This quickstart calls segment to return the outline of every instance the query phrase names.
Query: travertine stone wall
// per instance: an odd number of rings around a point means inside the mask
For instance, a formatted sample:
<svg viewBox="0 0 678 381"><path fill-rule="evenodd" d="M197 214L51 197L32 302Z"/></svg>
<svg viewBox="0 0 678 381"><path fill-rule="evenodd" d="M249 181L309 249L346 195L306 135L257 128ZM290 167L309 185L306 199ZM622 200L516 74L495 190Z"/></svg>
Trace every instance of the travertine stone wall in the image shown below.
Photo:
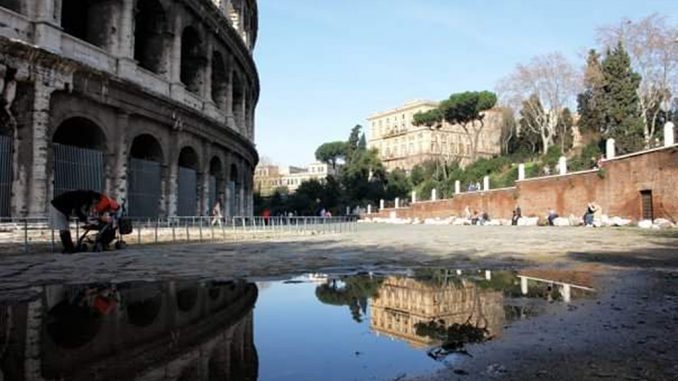
<svg viewBox="0 0 678 381"><path fill-rule="evenodd" d="M179 152L188 146L198 154L198 197L195 214L202 214L210 208L207 181L212 160L218 161L218 194L225 206L229 205L227 187L231 169L236 168L240 204L228 214L239 215L252 212L252 175L259 158L254 146L254 110L259 96L259 79L251 53L256 40L257 8L255 0L103 0L84 6L78 0L6 0L0 2L0 21L8 27L0 28L0 88L3 108L0 117L0 132L13 136L11 216L44 216L54 188L52 145L55 132L67 121L77 118L85 120L105 137L104 154L105 191L119 198L125 197L128 191L128 164L132 145L141 135L149 135L162 151L160 162L163 168L162 189L158 202L160 215L174 215L177 203L176 178ZM192 33L192 46L182 46L182 37ZM191 80L182 81L181 70L192 72Z"/></svg>

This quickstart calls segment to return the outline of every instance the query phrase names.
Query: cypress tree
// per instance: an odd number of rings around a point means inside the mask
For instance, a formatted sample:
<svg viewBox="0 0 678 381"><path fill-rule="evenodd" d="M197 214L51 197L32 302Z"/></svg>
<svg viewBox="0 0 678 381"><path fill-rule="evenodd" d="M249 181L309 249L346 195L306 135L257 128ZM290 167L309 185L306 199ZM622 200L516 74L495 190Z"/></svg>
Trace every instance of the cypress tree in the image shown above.
<svg viewBox="0 0 678 381"><path fill-rule="evenodd" d="M581 133L587 135L598 135L605 130L605 125L604 93L603 88L604 83L602 69L600 62L600 55L593 49L589 51L587 59L587 64L584 75L584 91L577 96L577 106L579 117L578 126Z"/></svg>
<svg viewBox="0 0 678 381"><path fill-rule="evenodd" d="M641 76L632 70L629 56L620 42L613 50L607 52L606 57L602 62L603 86L603 106L605 111L603 137L615 139L617 150L621 154L633 152L643 149L644 144L643 133L643 125L640 110L637 90L641 80Z"/></svg>

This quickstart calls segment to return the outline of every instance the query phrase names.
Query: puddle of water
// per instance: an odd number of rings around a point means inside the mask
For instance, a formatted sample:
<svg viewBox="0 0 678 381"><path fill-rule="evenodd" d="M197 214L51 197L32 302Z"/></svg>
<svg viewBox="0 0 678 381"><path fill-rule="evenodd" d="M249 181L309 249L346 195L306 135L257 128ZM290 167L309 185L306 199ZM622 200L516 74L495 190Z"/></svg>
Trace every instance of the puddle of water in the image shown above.
<svg viewBox="0 0 678 381"><path fill-rule="evenodd" d="M6 300L0 306L0 380L247 380L276 381L310 379L337 380L388 380L431 372L452 364L470 348L469 344L502 339L505 329L511 322L536 316L554 303L592 295L591 280L585 275L546 270L457 272L437 269L421 269L403 274L370 274L338 276L319 274L308 275L286 281L262 282L237 281L137 283L42 286L27 290L35 293L28 301Z"/></svg>

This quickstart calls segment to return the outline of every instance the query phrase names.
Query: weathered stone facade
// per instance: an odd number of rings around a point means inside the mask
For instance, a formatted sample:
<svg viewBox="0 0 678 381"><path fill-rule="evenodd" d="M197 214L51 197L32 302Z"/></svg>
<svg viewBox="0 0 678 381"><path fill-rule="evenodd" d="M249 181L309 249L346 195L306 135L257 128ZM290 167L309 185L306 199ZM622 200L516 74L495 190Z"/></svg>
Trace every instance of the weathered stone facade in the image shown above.
<svg viewBox="0 0 678 381"><path fill-rule="evenodd" d="M82 174L77 176L104 177L101 190L118 198L127 198L133 177L137 187L144 187L144 173L134 173L130 165L132 158L155 164L159 172L157 190L144 195L152 205L150 213L160 216L176 216L179 202L188 203L191 215L204 214L216 199L222 200L227 215L247 215L252 213L253 172L259 158L254 145L254 112L259 93L259 79L252 55L257 33L257 6L255 0L109 0L85 2L77 0L0 0L0 84L1 98L0 135L11 136L11 206L3 214L15 217L44 215L55 192L55 176L62 176L68 186L68 173L58 173L55 163L55 143L103 156L101 166L93 165L94 175ZM183 167L192 173L189 192L190 200L183 200L179 182Z"/></svg>

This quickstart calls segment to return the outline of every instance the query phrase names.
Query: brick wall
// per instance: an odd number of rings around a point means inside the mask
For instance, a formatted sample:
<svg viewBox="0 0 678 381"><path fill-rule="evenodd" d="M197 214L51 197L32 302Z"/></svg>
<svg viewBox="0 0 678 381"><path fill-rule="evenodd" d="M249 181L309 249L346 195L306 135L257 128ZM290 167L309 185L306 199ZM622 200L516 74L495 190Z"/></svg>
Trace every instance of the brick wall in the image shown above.
<svg viewBox="0 0 678 381"><path fill-rule="evenodd" d="M678 144L671 147L646 151L620 157L604 162L602 171L594 170L573 173L561 176L551 176L518 181L514 187L481 192L460 193L451 199L415 203L408 208L397 209L386 209L373 216L388 217L392 211L400 218L428 218L456 216L462 216L466 205L472 210L487 211L491 218L510 218L515 204L520 205L524 216L545 216L549 209L554 208L559 215L564 216L574 215L578 217L583 215L588 202L595 201L602 207L603 214L637 220L642 219L641 191L651 191L655 218L666 218L674 222L678 221Z"/></svg>

